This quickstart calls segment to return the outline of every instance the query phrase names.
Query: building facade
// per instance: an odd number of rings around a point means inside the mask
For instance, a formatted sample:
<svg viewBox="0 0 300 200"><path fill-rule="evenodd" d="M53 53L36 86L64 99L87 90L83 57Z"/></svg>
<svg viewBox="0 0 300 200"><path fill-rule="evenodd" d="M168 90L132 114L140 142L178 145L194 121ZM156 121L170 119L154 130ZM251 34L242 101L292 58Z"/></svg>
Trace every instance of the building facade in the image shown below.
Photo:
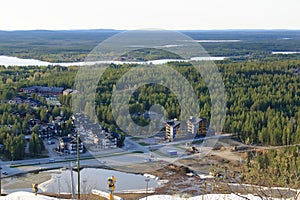
<svg viewBox="0 0 300 200"><path fill-rule="evenodd" d="M176 119L172 120L170 120L166 122L166 140L172 141L172 140L176 138L185 137L187 133L186 124L184 121L179 121Z"/></svg>
<svg viewBox="0 0 300 200"><path fill-rule="evenodd" d="M189 133L194 134L196 136L201 136L201 135L205 136L207 128L207 122L205 118L202 118L191 116L187 122L188 132Z"/></svg>
<svg viewBox="0 0 300 200"><path fill-rule="evenodd" d="M69 136L65 137L61 137L59 140L59 151L63 153L72 154L76 154L77 152L77 138L73 136ZM79 152L82 153L83 153L83 144L79 137Z"/></svg>
<svg viewBox="0 0 300 200"><path fill-rule="evenodd" d="M44 95L48 96L57 95L63 94L64 88L60 87L51 87L35 86L30 86L32 87L20 88L19 91L22 92L23 92L27 94L33 94L31 93L37 94Z"/></svg>

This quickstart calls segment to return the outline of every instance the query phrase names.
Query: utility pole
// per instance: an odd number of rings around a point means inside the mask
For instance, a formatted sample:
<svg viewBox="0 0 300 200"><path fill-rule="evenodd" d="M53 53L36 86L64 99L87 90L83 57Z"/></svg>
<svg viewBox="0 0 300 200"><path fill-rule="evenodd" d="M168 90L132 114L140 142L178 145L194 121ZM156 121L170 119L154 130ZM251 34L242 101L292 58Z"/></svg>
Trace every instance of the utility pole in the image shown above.
<svg viewBox="0 0 300 200"><path fill-rule="evenodd" d="M2 196L2 190L1 192L2 188L1 182L2 176L1 178L2 171L1 173L2 167L0 165L0 196Z"/></svg>
<svg viewBox="0 0 300 200"><path fill-rule="evenodd" d="M78 181L77 188L77 193L78 191L77 199L80 199L80 147L79 149L80 145L80 135L76 128L75 121L75 117L73 114L72 118L73 126L75 130L77 142L77 169L77 183Z"/></svg>
<svg viewBox="0 0 300 200"><path fill-rule="evenodd" d="M80 199L80 151L79 149L80 143L79 139L80 141L80 136L77 130L76 131L76 126L75 128L77 136L77 177L78 185L77 183L78 187L77 189L78 191L78 198L76 199Z"/></svg>

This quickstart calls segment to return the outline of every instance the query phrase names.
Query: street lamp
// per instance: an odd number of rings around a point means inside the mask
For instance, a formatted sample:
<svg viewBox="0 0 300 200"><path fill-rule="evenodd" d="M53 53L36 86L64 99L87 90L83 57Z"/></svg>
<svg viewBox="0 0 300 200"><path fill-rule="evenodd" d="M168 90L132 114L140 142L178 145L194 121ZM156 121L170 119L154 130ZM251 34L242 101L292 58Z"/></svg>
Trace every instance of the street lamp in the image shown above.
<svg viewBox="0 0 300 200"><path fill-rule="evenodd" d="M61 176L59 175L57 176L58 184L58 197L60 200L60 180Z"/></svg>
<svg viewBox="0 0 300 200"><path fill-rule="evenodd" d="M148 184L150 180L149 176L148 178L147 176L145 180L146 182L146 200L147 200L148 192Z"/></svg>
<svg viewBox="0 0 300 200"><path fill-rule="evenodd" d="M83 179L83 194L87 194L88 193L87 190L87 179Z"/></svg>

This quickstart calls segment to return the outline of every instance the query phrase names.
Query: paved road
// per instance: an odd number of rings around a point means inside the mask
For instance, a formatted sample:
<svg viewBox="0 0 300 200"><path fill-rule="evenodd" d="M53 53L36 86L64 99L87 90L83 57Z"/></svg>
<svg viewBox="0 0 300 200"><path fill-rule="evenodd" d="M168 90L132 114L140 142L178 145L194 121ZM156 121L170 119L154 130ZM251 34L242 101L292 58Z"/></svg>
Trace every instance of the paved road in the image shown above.
<svg viewBox="0 0 300 200"><path fill-rule="evenodd" d="M129 151L141 151L145 153L149 153L150 151L149 152L149 147L146 147L141 145L135 141L128 137L126 137L124 143L125 144L123 149Z"/></svg>
<svg viewBox="0 0 300 200"><path fill-rule="evenodd" d="M174 147L183 144L191 140L176 141L176 142L159 144L155 145L151 145L151 148L158 148L162 151L157 153L149 151L149 146L143 146L138 143L130 138L125 138L125 146L121 149L119 148L111 150L95 152L88 152L81 155L81 164L91 166L104 164L109 166L118 165L124 165L136 163L140 163L144 162L152 156L151 160L163 160L168 162L172 162L178 158L170 158L167 154L166 149L176 148L180 154L179 153L179 157L184 154L184 150ZM38 159L18 161L5 161L7 162L0 161L0 165L1 165L4 171L8 173L8 175L3 175L4 177L11 176L22 173L26 173L35 170L50 168L58 168L67 166L71 162L76 161L77 155L59 156L51 153L51 157ZM145 153L134 153L137 151L143 152ZM216 137L204 138L207 139L215 138ZM222 137L227 137L231 135L227 135ZM195 140L204 140L202 138Z"/></svg>
<svg viewBox="0 0 300 200"><path fill-rule="evenodd" d="M121 149L119 148L110 150L95 152L87 152L80 155L81 159L81 165L90 166L97 166L105 164L110 166L115 165L120 165L136 163L144 162L148 156L149 150L141 145L132 140L127 138L125 141L125 148ZM60 156L51 152L49 158L33 159L29 160L15 161L0 161L0 164L3 168L2 172L7 172L9 175L3 175L3 177L11 176L22 173L25 173L36 170L52 168L59 168L68 166L70 162L76 162L77 158L77 155L64 155ZM53 151L54 145L49 145L49 152ZM134 153L137 151L145 152L146 154L140 153Z"/></svg>

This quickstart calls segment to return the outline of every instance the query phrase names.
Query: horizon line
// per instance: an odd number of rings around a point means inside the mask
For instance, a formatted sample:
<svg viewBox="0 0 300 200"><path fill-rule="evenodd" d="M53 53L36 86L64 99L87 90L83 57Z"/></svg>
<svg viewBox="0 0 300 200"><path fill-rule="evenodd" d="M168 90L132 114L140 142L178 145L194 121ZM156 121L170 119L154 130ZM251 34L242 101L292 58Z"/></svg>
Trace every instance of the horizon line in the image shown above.
<svg viewBox="0 0 300 200"><path fill-rule="evenodd" d="M300 29L280 28L223 28L217 28L213 29L158 29L156 30L175 31L300 31ZM132 31L145 30L149 30L147 29L122 29L102 28L90 28L92 29L87 28L84 28L80 29L0 29L0 31L7 32L26 31L71 31L97 31L101 30L106 31Z"/></svg>

